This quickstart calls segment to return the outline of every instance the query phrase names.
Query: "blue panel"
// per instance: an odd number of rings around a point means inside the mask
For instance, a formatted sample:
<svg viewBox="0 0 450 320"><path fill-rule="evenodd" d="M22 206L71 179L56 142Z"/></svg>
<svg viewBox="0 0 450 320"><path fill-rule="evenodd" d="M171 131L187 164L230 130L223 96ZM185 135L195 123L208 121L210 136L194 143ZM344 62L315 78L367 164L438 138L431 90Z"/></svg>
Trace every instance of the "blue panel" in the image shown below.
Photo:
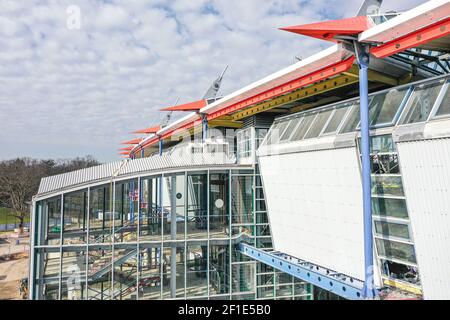
<svg viewBox="0 0 450 320"><path fill-rule="evenodd" d="M279 252L267 252L253 247L243 243L240 243L240 250L243 254L293 276L297 278L333 293L341 297L352 300L362 299L363 282L359 280L313 264L290 256Z"/></svg>

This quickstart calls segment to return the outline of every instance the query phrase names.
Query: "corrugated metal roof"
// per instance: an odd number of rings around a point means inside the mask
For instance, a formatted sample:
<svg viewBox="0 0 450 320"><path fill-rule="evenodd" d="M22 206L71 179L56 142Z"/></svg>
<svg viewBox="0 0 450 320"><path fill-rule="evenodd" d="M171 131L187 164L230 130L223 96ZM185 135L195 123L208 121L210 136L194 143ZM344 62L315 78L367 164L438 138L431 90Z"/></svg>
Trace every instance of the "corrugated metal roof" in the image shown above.
<svg viewBox="0 0 450 320"><path fill-rule="evenodd" d="M183 168L206 166L218 166L231 165L235 164L235 157L224 153L205 153L185 154L181 155L175 152L171 154L168 153L161 156L157 155L151 157L132 160L127 160L120 162L114 162L71 172L48 177L42 178L37 196L69 188L110 179L114 177L118 177L146 172L157 173L153 171L161 171L165 169L178 168Z"/></svg>

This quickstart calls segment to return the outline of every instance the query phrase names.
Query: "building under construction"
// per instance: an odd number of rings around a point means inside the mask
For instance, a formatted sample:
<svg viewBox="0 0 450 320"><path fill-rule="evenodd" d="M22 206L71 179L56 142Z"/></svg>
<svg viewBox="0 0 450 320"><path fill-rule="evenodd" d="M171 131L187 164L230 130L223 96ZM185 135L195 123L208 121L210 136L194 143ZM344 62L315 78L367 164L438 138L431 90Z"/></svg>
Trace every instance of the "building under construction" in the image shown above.
<svg viewBox="0 0 450 320"><path fill-rule="evenodd" d="M289 32L335 42L331 47L223 97L217 96L223 73L201 100L166 108L165 112L186 112L179 120L136 131L141 137L126 142L122 153L128 159L43 179L32 207L32 240L29 291L31 299L368 299L450 299L450 104L448 75L450 71L450 0L432 0L403 13L380 13L380 0L365 1L357 17L283 28Z"/></svg>

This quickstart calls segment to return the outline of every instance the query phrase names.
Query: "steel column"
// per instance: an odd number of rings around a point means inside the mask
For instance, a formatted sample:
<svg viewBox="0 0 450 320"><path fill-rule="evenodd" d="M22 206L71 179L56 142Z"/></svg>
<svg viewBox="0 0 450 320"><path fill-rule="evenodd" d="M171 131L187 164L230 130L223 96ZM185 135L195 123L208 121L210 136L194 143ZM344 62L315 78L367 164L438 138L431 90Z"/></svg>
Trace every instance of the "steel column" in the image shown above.
<svg viewBox="0 0 450 320"><path fill-rule="evenodd" d="M162 156L163 150L163 143L162 139L159 139L159 155Z"/></svg>
<svg viewBox="0 0 450 320"><path fill-rule="evenodd" d="M173 176L169 179L171 179L171 183L170 189L168 188L169 192L171 212L171 241L172 239L171 248L171 256L170 263L171 273L170 284L171 298L176 298L177 278L176 280L177 274L177 267L176 263L177 253L177 246L175 241L177 237L177 223L176 200L176 193L177 189L176 186L177 180L177 176Z"/></svg>
<svg viewBox="0 0 450 320"><path fill-rule="evenodd" d="M208 120L206 116L203 116L202 121L202 142L204 143L206 141L208 132Z"/></svg>
<svg viewBox="0 0 450 320"><path fill-rule="evenodd" d="M361 152L362 174L363 200L364 243L365 273L364 284L362 292L362 298L371 299L378 295L374 284L373 247L372 215L371 194L371 175L370 142L370 128L369 109L368 86L368 71L370 59L368 47L355 44L356 52L358 54L359 76L360 103L361 133Z"/></svg>

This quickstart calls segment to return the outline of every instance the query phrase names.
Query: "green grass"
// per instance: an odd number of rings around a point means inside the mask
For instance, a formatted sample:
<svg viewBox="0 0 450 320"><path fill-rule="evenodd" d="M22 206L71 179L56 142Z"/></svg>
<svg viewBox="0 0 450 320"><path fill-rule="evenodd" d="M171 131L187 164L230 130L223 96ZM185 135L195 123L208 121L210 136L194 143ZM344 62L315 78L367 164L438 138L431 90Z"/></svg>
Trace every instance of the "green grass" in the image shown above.
<svg viewBox="0 0 450 320"><path fill-rule="evenodd" d="M0 206L0 224L8 224L17 223L20 221L12 215L12 210L7 208L1 208ZM24 222L29 222L30 220L29 214L25 217Z"/></svg>

